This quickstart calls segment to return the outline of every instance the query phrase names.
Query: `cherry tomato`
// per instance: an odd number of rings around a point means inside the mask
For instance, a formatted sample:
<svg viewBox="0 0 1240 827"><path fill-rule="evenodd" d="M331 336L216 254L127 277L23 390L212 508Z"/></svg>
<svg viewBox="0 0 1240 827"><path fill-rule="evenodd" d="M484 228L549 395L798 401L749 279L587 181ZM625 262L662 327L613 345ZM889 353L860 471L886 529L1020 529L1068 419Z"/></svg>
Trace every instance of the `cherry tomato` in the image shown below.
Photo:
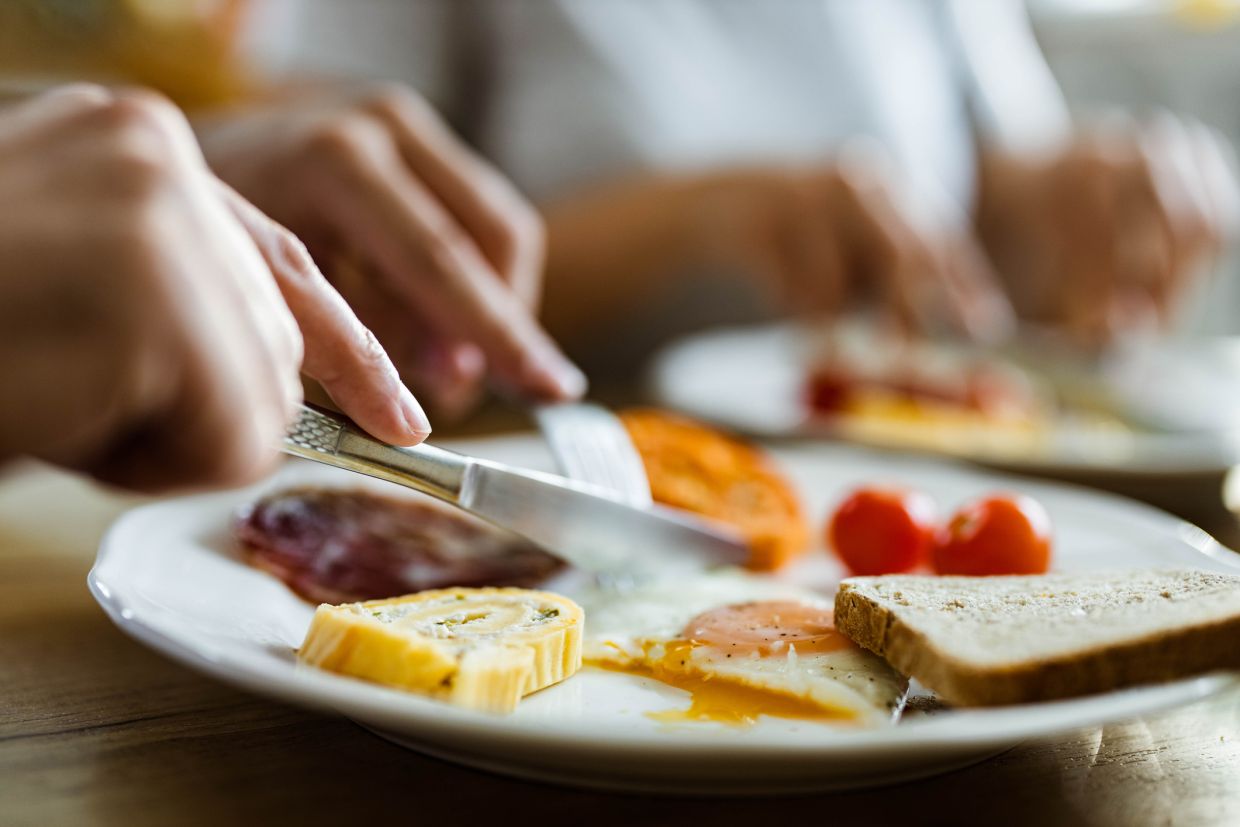
<svg viewBox="0 0 1240 827"><path fill-rule="evenodd" d="M963 506L936 534L933 552L934 569L940 574L973 575L1038 574L1046 572L1049 566L1051 551L1051 522L1046 510L1036 501L1024 495L994 495Z"/></svg>
<svg viewBox="0 0 1240 827"><path fill-rule="evenodd" d="M828 542L849 569L858 575L875 575L910 571L927 561L933 539L937 508L925 493L894 488L879 488L869 487L856 490L838 507L828 526Z"/></svg>

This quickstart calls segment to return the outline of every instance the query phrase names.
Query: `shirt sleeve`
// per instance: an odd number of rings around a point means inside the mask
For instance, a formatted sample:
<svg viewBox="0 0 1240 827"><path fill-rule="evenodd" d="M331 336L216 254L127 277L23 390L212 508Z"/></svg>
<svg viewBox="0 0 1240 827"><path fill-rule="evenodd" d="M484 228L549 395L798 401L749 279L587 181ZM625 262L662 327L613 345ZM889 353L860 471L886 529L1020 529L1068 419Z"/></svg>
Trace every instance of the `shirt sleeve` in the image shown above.
<svg viewBox="0 0 1240 827"><path fill-rule="evenodd" d="M1019 0L941 0L941 12L949 41L958 59L958 69L978 138L984 143L1014 152L1043 151L1066 140L1071 130L1071 121L1065 99L1035 39L1024 3Z"/></svg>

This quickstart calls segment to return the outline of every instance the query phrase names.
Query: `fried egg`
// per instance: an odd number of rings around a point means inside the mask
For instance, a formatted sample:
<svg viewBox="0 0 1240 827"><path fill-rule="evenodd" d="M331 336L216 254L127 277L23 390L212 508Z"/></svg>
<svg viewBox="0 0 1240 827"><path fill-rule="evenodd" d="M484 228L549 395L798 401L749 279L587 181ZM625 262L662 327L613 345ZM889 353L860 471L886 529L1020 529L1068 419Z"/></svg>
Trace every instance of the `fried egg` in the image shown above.
<svg viewBox="0 0 1240 827"><path fill-rule="evenodd" d="M588 664L661 682L688 692L689 706L651 714L664 722L705 721L736 725L752 724L763 716L803 719L849 725L871 725L892 722L900 711L908 683L881 659L851 643L833 628L831 605L815 594L777 581L733 571L704 574L692 580L657 581L621 589L597 589L578 596L588 616L582 654Z"/></svg>

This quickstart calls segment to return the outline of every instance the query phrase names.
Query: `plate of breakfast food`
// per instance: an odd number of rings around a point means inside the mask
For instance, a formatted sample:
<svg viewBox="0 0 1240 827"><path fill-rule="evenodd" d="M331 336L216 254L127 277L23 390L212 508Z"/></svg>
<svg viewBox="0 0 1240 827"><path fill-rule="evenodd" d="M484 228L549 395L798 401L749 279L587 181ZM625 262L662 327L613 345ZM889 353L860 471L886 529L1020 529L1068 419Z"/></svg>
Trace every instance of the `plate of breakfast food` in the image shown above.
<svg viewBox="0 0 1240 827"><path fill-rule="evenodd" d="M530 542L394 485L296 459L251 488L167 500L130 511L107 534L88 583L98 602L123 630L154 649L216 678L273 698L344 714L392 741L434 756L499 773L577 786L672 793L745 794L853 788L927 776L983 759L1027 739L1157 712L1240 685L1240 579L1235 555L1192 526L1141 504L1090 491L831 443L766 449L658 411L622 414L647 469L656 501L729 524L752 549L746 566L591 574L574 569ZM519 435L452 444L460 452L527 468L553 467L541 438Z"/></svg>
<svg viewBox="0 0 1240 827"><path fill-rule="evenodd" d="M671 344L655 358L651 374L652 393L657 403L753 436L833 438L879 447L928 452L1019 470L1050 473L1219 474L1240 461L1240 362L1226 347L1134 343L1085 360L1045 342L1007 347L1002 354L961 344L906 340L854 319L818 331L789 324L710 330Z"/></svg>

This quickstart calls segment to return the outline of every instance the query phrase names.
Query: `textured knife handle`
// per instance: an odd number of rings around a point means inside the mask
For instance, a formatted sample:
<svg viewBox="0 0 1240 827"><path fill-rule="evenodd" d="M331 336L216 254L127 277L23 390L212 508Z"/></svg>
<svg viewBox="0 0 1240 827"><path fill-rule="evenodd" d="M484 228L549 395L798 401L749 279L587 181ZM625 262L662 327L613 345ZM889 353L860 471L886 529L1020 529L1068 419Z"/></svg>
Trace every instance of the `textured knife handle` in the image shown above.
<svg viewBox="0 0 1240 827"><path fill-rule="evenodd" d="M470 459L459 454L427 445L404 448L389 445L367 435L342 416L303 405L284 438L282 448L284 452L322 463L396 483L451 502L458 502Z"/></svg>
<svg viewBox="0 0 1240 827"><path fill-rule="evenodd" d="M339 446L339 440L345 429L345 422L329 416L319 411L303 405L300 409L297 419L289 429L284 439L286 448L304 457L307 452L322 453L335 456Z"/></svg>

